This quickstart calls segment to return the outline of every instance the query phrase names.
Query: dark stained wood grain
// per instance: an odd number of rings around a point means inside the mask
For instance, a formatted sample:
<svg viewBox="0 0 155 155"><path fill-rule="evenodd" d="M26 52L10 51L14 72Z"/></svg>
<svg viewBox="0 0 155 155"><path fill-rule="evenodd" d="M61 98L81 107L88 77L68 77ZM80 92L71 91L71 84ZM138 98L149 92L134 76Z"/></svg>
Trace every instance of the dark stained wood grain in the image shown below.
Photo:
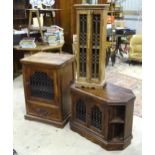
<svg viewBox="0 0 155 155"><path fill-rule="evenodd" d="M87 96L91 96L92 98L95 97L95 98L105 102L109 102L109 104L113 104L117 103L122 104L120 103L124 104L124 102L128 102L129 101L135 97L132 91L128 89L116 86L116 85L110 83L106 83L106 85L102 88L104 89L94 89L84 88L86 87L78 88L74 86L76 85L72 85L72 87L71 85L72 91L77 91L81 93L83 93Z"/></svg>
<svg viewBox="0 0 155 155"><path fill-rule="evenodd" d="M39 121L52 124L58 127L64 127L68 120L70 115L70 110L71 100L69 90L70 86L74 81L74 56L69 54L64 54L42 53L42 52L33 55L29 57L24 58L21 60L23 68L23 79L25 96L26 112L25 118L28 119ZM30 78L36 74L36 72L40 74L35 78L35 86L33 89L35 88L35 94L39 91L42 90L41 91L38 96L34 95L33 96L32 89L32 85L34 82L31 82ZM51 85L49 90L48 85L46 86L45 87L46 81L39 81L37 80L41 78L40 76L42 75L47 77L51 81L52 81L53 86ZM49 98L44 97L43 95L47 94L47 90L49 92L53 91L53 97ZM41 93L42 95L40 96L40 93Z"/></svg>
<svg viewBox="0 0 155 155"><path fill-rule="evenodd" d="M132 127L133 115L133 111L135 96L131 90L117 86L113 84L108 83L101 89L76 88L74 83L71 87L72 106L71 117L70 125L72 130L80 134L93 142L94 142L100 145L104 148L108 150L121 150L125 148L131 143L132 135ZM77 104L78 106L79 101L83 103L85 105L86 109L85 113L80 114L82 115L86 115L86 119L85 121L80 119L80 117L77 117L82 110L78 111ZM95 112L95 123L100 123L101 127L95 126L92 124L93 116L93 111L94 107L98 109L101 113ZM100 118L100 121L98 121L98 118Z"/></svg>

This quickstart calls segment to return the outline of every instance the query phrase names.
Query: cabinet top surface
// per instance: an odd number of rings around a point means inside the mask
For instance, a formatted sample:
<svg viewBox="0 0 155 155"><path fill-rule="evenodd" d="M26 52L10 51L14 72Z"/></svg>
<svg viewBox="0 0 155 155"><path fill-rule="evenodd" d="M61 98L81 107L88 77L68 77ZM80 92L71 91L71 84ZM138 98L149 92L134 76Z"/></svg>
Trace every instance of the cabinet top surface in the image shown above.
<svg viewBox="0 0 155 155"><path fill-rule="evenodd" d="M23 63L27 63L31 64L29 63L45 64L49 65L58 66L62 65L70 61L73 61L74 59L74 55L70 54L53 53L52 53L39 52L39 53L31 55L33 56L26 57L22 59L21 60L22 63L25 64Z"/></svg>
<svg viewBox="0 0 155 155"><path fill-rule="evenodd" d="M110 5L108 4L76 4L73 6L77 8L75 9L106 9L107 10L108 9Z"/></svg>
<svg viewBox="0 0 155 155"><path fill-rule="evenodd" d="M74 90L85 94L95 98L97 98L103 101L105 101L109 103L123 103L123 104L128 102L133 99L135 99L135 95L133 94L132 90L128 89L118 86L115 85L110 83L106 83L106 85L102 88L104 89L97 89L83 88L79 88L75 87L74 83L71 87L71 90L74 91Z"/></svg>

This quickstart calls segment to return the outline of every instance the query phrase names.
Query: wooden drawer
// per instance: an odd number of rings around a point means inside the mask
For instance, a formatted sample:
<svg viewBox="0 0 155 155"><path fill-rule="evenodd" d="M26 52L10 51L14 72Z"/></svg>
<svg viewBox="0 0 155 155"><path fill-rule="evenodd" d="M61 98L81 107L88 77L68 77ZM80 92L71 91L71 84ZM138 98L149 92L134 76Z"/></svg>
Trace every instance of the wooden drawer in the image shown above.
<svg viewBox="0 0 155 155"><path fill-rule="evenodd" d="M43 105L38 105L33 103L29 103L27 104L28 106L28 110L27 108L28 112L27 110L28 114L29 114L43 118L51 120L61 120L61 114L59 110L57 109L59 108L53 107L47 107Z"/></svg>

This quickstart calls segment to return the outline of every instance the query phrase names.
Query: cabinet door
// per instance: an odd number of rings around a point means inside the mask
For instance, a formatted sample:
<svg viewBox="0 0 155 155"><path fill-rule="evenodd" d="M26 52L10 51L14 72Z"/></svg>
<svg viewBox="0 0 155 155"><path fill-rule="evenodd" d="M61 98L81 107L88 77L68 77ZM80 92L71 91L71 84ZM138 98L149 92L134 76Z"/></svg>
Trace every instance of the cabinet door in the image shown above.
<svg viewBox="0 0 155 155"><path fill-rule="evenodd" d="M104 128L105 126L104 123L105 125L104 121L105 123L104 118L105 120L104 115L104 107L99 104L96 104L96 101L95 103L92 99L89 104L88 114L89 118L89 122L88 127L90 128L97 133L98 133L104 137Z"/></svg>
<svg viewBox="0 0 155 155"><path fill-rule="evenodd" d="M102 76L104 70L103 69L104 64L103 63L104 60L103 59L104 55L103 55L105 51L104 52L103 45L105 42L103 41L103 37L105 37L103 33L104 27L103 28L104 22L103 23L104 18L103 15L103 11L97 10L91 12L91 32L90 49L90 55L91 63L89 68L90 68L91 77L91 81L96 83L101 82L103 74Z"/></svg>
<svg viewBox="0 0 155 155"><path fill-rule="evenodd" d="M83 98L82 95L78 95L74 94L72 96L72 119L76 122L82 125L87 126L87 110L86 103L83 95Z"/></svg>
<svg viewBox="0 0 155 155"><path fill-rule="evenodd" d="M89 74L89 70L86 69L88 68L87 65L88 65L90 60L89 59L89 53L90 33L89 28L90 30L90 11L85 11L79 10L81 11L77 11L77 31L78 37L77 35L78 44L77 42L78 47L77 56L77 74L78 72L77 77L79 81L80 79L80 81L88 79Z"/></svg>
<svg viewBox="0 0 155 155"><path fill-rule="evenodd" d="M58 84L56 72L53 70L47 69L40 67L39 68L34 66L27 66L29 67L24 67L24 84L26 99L29 100L37 101L43 104L43 103L48 104L57 104L58 98L58 88L57 86Z"/></svg>

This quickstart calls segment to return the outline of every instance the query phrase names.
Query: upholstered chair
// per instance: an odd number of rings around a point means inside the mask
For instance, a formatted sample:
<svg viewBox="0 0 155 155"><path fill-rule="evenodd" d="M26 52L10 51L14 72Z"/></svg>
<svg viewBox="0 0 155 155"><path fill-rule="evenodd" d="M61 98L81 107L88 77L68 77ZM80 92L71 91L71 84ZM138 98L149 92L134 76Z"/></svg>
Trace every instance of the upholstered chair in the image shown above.
<svg viewBox="0 0 155 155"><path fill-rule="evenodd" d="M129 62L131 62L131 60L138 61L138 62L142 62L142 35L140 34L135 34L137 35L133 35L130 41L130 45L129 56Z"/></svg>

